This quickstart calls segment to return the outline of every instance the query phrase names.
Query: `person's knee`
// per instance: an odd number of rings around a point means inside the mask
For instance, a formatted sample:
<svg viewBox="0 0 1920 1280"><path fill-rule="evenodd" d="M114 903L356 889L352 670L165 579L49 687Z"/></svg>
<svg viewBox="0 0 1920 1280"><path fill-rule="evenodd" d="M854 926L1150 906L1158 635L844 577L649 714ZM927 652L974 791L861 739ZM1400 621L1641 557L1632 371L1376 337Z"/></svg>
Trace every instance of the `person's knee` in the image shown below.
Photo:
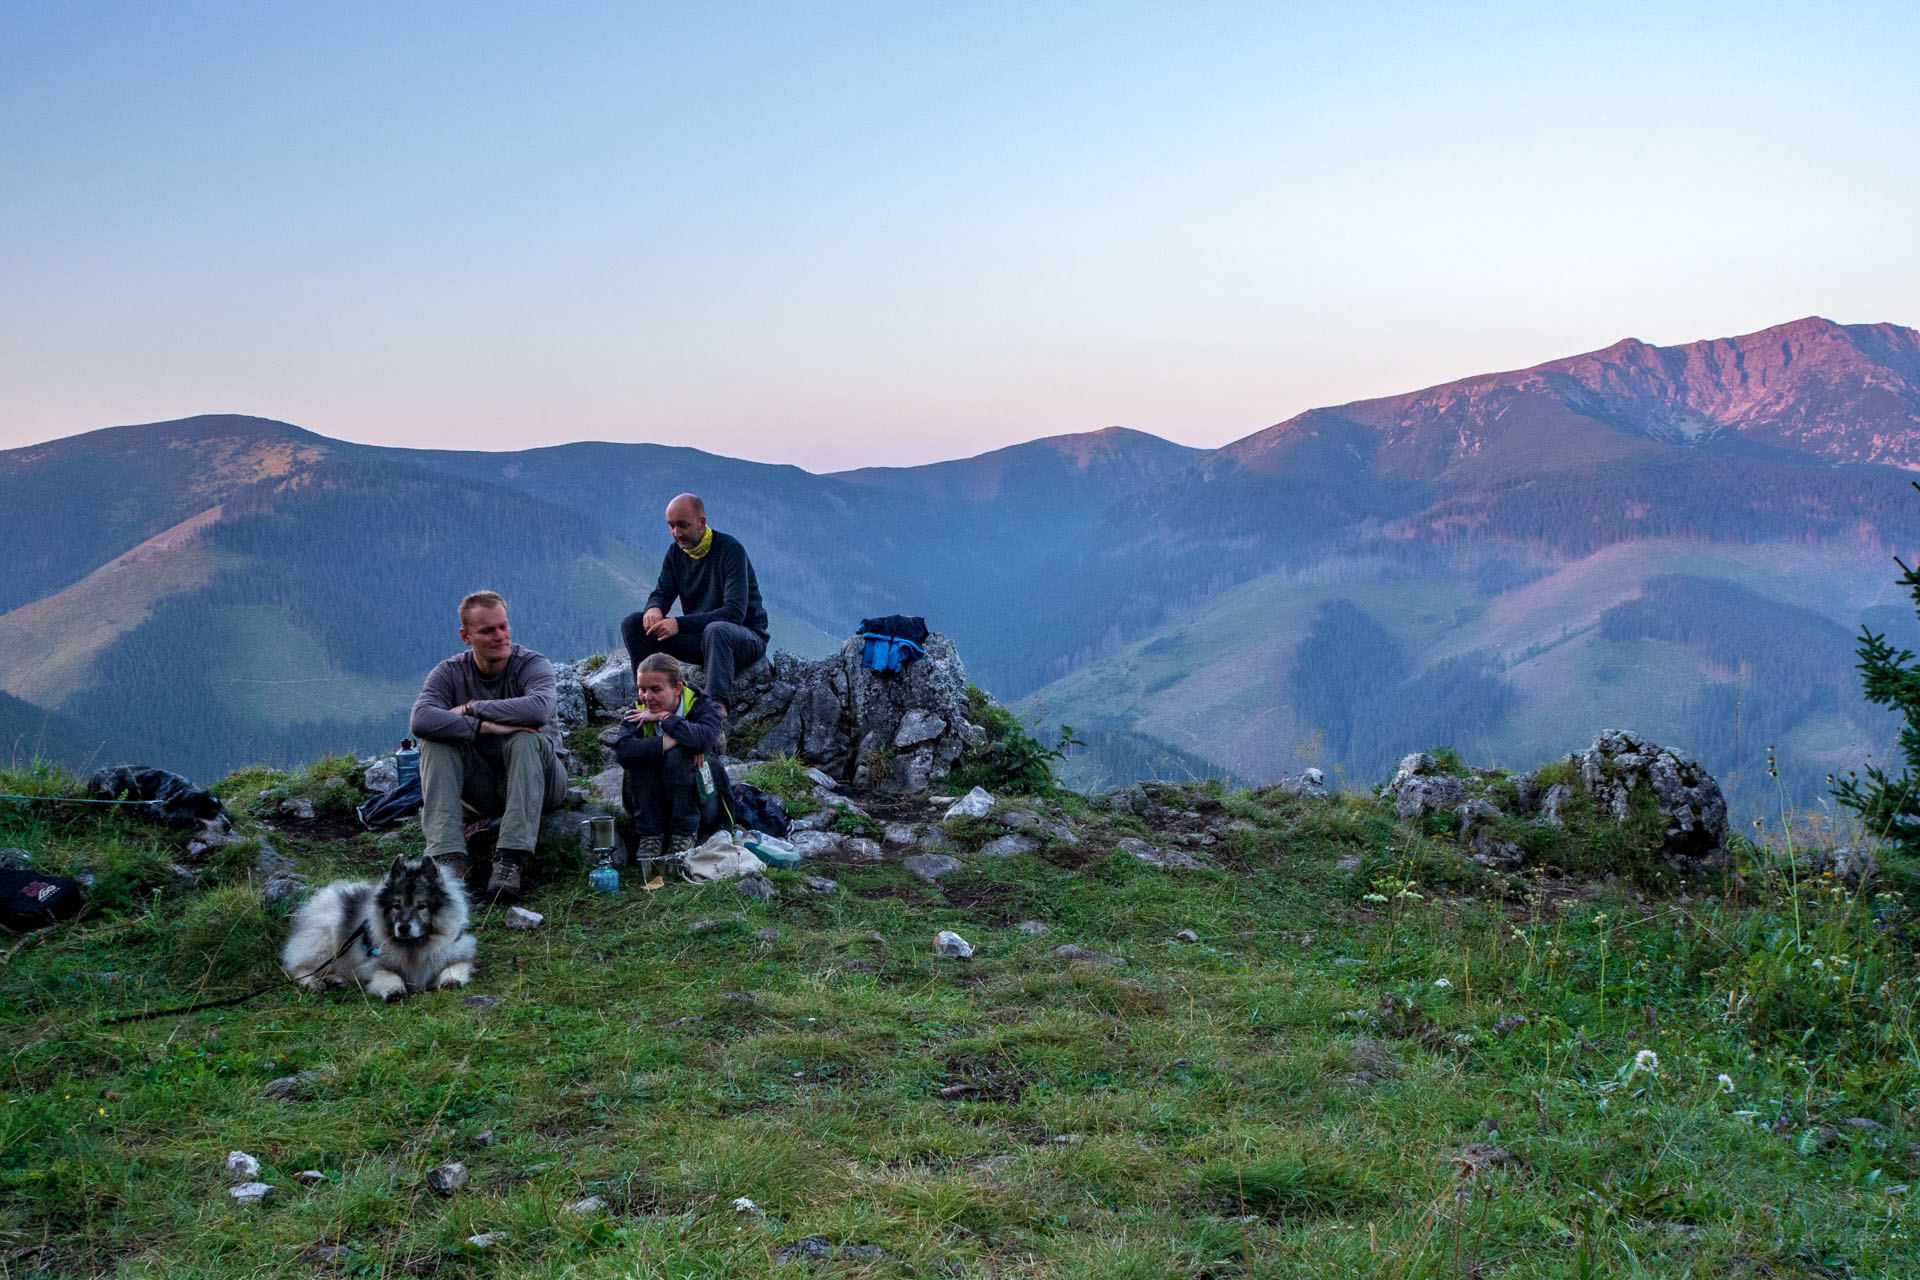
<svg viewBox="0 0 1920 1280"><path fill-rule="evenodd" d="M626 615L621 621L620 630L623 645L629 653L637 658L653 651L656 647L654 642L643 628L644 610Z"/></svg>
<svg viewBox="0 0 1920 1280"><path fill-rule="evenodd" d="M663 775L670 781L692 778L695 768L693 754L684 748L677 746L663 753L661 767Z"/></svg>

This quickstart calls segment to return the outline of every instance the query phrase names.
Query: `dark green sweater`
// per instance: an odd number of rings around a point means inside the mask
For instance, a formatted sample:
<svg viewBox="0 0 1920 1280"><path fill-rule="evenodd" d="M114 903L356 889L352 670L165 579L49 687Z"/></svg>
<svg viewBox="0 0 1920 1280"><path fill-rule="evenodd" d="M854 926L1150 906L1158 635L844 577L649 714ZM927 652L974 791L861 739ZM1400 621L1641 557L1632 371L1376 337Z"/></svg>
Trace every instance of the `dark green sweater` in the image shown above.
<svg viewBox="0 0 1920 1280"><path fill-rule="evenodd" d="M675 545L666 551L657 585L645 604L669 612L676 597L682 606L681 633L697 637L710 623L723 621L742 625L766 640L768 636L768 620L752 566L739 540L715 530L709 552L697 561Z"/></svg>

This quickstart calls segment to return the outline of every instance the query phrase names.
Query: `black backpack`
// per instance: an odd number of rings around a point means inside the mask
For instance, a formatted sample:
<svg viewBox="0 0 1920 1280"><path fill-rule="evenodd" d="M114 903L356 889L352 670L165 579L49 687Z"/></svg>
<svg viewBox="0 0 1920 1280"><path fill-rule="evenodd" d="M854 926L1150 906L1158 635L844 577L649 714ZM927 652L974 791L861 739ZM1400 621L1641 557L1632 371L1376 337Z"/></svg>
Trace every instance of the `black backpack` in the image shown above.
<svg viewBox="0 0 1920 1280"><path fill-rule="evenodd" d="M732 817L736 825L784 839L790 834L791 827L784 803L780 798L750 784L735 782L732 787L733 795Z"/></svg>
<svg viewBox="0 0 1920 1280"><path fill-rule="evenodd" d="M79 881L69 877L49 875L33 870L0 869L0 922L15 930L37 929L75 914L82 906L82 890Z"/></svg>

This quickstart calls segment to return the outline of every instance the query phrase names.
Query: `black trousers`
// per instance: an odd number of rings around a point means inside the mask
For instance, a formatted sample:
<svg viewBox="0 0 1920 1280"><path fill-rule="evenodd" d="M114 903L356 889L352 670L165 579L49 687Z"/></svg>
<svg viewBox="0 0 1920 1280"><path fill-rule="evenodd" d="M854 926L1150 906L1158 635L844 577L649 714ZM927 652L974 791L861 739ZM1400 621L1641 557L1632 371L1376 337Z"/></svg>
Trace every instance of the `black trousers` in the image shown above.
<svg viewBox="0 0 1920 1280"><path fill-rule="evenodd" d="M623 765L623 799L634 820L636 833L640 837L659 835L697 835L700 827L701 805L696 784L693 752L677 746L664 752L657 760Z"/></svg>
<svg viewBox="0 0 1920 1280"><path fill-rule="evenodd" d="M726 622L709 623L698 636L679 634L657 642L642 627L643 611L626 615L621 624L622 639L635 669L643 658L657 652L663 652L683 662L698 663L704 667L704 693L730 706L734 673L758 661L765 654L766 641L746 627Z"/></svg>

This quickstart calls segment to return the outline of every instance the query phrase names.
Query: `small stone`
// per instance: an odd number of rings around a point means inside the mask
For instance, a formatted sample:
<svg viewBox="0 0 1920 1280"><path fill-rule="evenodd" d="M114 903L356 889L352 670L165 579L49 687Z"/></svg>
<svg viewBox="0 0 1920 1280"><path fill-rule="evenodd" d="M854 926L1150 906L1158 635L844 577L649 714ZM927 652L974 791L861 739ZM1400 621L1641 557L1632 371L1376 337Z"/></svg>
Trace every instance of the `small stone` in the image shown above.
<svg viewBox="0 0 1920 1280"><path fill-rule="evenodd" d="M919 830L917 825L906 823L890 823L885 826L883 842L888 845L911 845L918 842Z"/></svg>
<svg viewBox="0 0 1920 1280"><path fill-rule="evenodd" d="M24 849L14 847L0 850L0 869L15 870L29 870L32 865L32 855Z"/></svg>
<svg viewBox="0 0 1920 1280"><path fill-rule="evenodd" d="M503 998L497 995L485 994L477 994L466 997L463 1002L467 1006L478 1008L491 1008L503 1003Z"/></svg>
<svg viewBox="0 0 1920 1280"><path fill-rule="evenodd" d="M248 1181L229 1188L228 1194L240 1205L254 1205L262 1203L274 1196L276 1190L272 1185L257 1181Z"/></svg>
<svg viewBox="0 0 1920 1280"><path fill-rule="evenodd" d="M504 919L507 928L517 930L531 930L540 926L544 920L544 915L518 906L507 908Z"/></svg>
<svg viewBox="0 0 1920 1280"><path fill-rule="evenodd" d="M687 928L687 934L696 935L720 927L723 922L711 919L704 919L690 923Z"/></svg>
<svg viewBox="0 0 1920 1280"><path fill-rule="evenodd" d="M761 874L749 874L738 879L735 886L738 893L756 901L773 901L780 897L778 889Z"/></svg>
<svg viewBox="0 0 1920 1280"><path fill-rule="evenodd" d="M837 790L838 782L828 774L816 767L809 767L806 771L807 777L817 786L830 791Z"/></svg>
<svg viewBox="0 0 1920 1280"><path fill-rule="evenodd" d="M488 1148L496 1144L496 1137L493 1130L487 1128L474 1136L471 1141L472 1145L478 1148Z"/></svg>
<svg viewBox="0 0 1920 1280"><path fill-rule="evenodd" d="M581 1216L601 1212L606 1208L607 1202L602 1196L593 1195L566 1203L562 1208L562 1212L570 1215Z"/></svg>
<svg viewBox="0 0 1920 1280"><path fill-rule="evenodd" d="M1021 933L1033 936L1045 935L1051 931L1051 926L1044 922L1036 920L1026 920L1018 923L1015 927Z"/></svg>
<svg viewBox="0 0 1920 1280"><path fill-rule="evenodd" d="M1077 1145L1083 1141L1082 1135L1075 1133L1063 1133L1052 1138L1051 1142L1056 1145Z"/></svg>
<svg viewBox="0 0 1920 1280"><path fill-rule="evenodd" d="M884 857L881 845L870 837L847 837L842 846L843 855L853 859L869 861L876 861Z"/></svg>
<svg viewBox="0 0 1920 1280"><path fill-rule="evenodd" d="M1032 838L1018 834L1008 834L993 840L976 851L979 856L998 858L1015 856L1030 852L1039 846Z"/></svg>
<svg viewBox="0 0 1920 1280"><path fill-rule="evenodd" d="M1200 940L1199 935L1193 929L1184 929L1174 934L1175 940L1187 943L1198 943Z"/></svg>
<svg viewBox="0 0 1920 1280"><path fill-rule="evenodd" d="M304 797L289 797L279 804L277 812L283 817L301 821L312 821L315 816L314 806L311 800Z"/></svg>
<svg viewBox="0 0 1920 1280"><path fill-rule="evenodd" d="M466 1243L474 1249L485 1250L493 1247L504 1238L504 1232L485 1232L468 1237Z"/></svg>
<svg viewBox="0 0 1920 1280"><path fill-rule="evenodd" d="M973 954L973 948L959 934L944 929L937 934L934 945L935 954L944 958L970 958Z"/></svg>
<svg viewBox="0 0 1920 1280"><path fill-rule="evenodd" d="M804 883L808 891L817 894L831 894L837 891L839 887L837 881L825 877L815 876L807 876Z"/></svg>
<svg viewBox="0 0 1920 1280"><path fill-rule="evenodd" d="M755 936L757 942L767 945L778 943L782 937L779 928L762 928Z"/></svg>
<svg viewBox="0 0 1920 1280"><path fill-rule="evenodd" d="M262 1090L263 1096L284 1101L296 1100L305 1096L308 1086L320 1079L319 1073L310 1071L304 1071L291 1075L277 1078L267 1083Z"/></svg>
<svg viewBox="0 0 1920 1280"><path fill-rule="evenodd" d="M291 873L295 871L296 864L291 858L277 851L265 837L260 837L252 866L255 874L269 878L277 874Z"/></svg>
<svg viewBox="0 0 1920 1280"><path fill-rule="evenodd" d="M394 756L385 756L374 760L365 769L363 775L363 784L369 792L377 795L386 793L398 785L398 763Z"/></svg>
<svg viewBox="0 0 1920 1280"><path fill-rule="evenodd" d="M1334 867L1336 871L1345 872L1359 871L1362 865L1362 857L1357 854L1346 854L1336 860Z"/></svg>
<svg viewBox="0 0 1920 1280"><path fill-rule="evenodd" d="M829 1259L832 1255L832 1247L825 1237L816 1235L806 1237L780 1249L774 1255L774 1266L783 1268L795 1261L816 1261Z"/></svg>
<svg viewBox="0 0 1920 1280"><path fill-rule="evenodd" d="M801 830L790 834L789 841L803 858L812 859L839 852L845 838L837 833L815 830Z"/></svg>
<svg viewBox="0 0 1920 1280"><path fill-rule="evenodd" d="M704 1015L691 1015L678 1018L671 1021L666 1025L671 1028L679 1026L699 1023L704 1021Z"/></svg>
<svg viewBox="0 0 1920 1280"><path fill-rule="evenodd" d="M311 1187L329 1181L328 1176L321 1171L309 1169L298 1172L295 1176L295 1181L303 1186Z"/></svg>
<svg viewBox="0 0 1920 1280"><path fill-rule="evenodd" d="M1085 963L1097 968L1107 967L1126 963L1122 958L1102 952L1085 949L1073 944L1064 944L1053 949L1053 954L1069 961Z"/></svg>
<svg viewBox="0 0 1920 1280"><path fill-rule="evenodd" d="M906 870L926 881L930 882L962 870L965 865L959 860L944 854L930 853L907 858L901 864Z"/></svg>
<svg viewBox="0 0 1920 1280"><path fill-rule="evenodd" d="M262 899L269 907L279 907L304 894L308 888L308 878L300 873L276 872L268 878L262 888Z"/></svg>
<svg viewBox="0 0 1920 1280"><path fill-rule="evenodd" d="M238 1150L232 1150L227 1155L224 1167L226 1176L230 1184L248 1183L257 1179L261 1171L261 1166L258 1160L249 1154Z"/></svg>
<svg viewBox="0 0 1920 1280"><path fill-rule="evenodd" d="M468 1172L461 1162L451 1162L429 1170L426 1175L426 1184L431 1192L442 1198L448 1198L468 1183Z"/></svg>
<svg viewBox="0 0 1920 1280"><path fill-rule="evenodd" d="M983 818L991 811L995 803L994 797L982 788L976 786L966 795L953 803L945 812L944 818L949 819L964 817Z"/></svg>

